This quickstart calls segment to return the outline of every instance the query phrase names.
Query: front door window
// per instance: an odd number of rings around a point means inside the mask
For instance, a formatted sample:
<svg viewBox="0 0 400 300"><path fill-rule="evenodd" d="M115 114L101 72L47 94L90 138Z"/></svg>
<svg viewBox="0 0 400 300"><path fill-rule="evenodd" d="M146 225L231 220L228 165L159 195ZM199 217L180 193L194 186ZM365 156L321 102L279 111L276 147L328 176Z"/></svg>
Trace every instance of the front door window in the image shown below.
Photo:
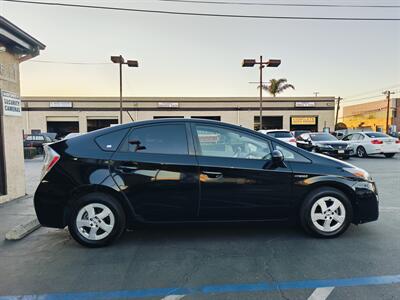
<svg viewBox="0 0 400 300"><path fill-rule="evenodd" d="M254 159L270 159L271 151L268 141L260 139L249 134L216 126L215 127L203 125L195 125L197 137L198 137L198 155L205 156L231 158Z"/></svg>

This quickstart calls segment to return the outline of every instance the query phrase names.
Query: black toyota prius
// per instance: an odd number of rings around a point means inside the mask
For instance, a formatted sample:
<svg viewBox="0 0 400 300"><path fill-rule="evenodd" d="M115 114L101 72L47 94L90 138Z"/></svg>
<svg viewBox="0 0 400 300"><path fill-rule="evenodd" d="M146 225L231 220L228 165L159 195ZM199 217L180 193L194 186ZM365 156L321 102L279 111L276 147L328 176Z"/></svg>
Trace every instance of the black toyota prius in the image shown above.
<svg viewBox="0 0 400 300"><path fill-rule="evenodd" d="M95 131L79 136L50 144L45 147L46 156L41 181L35 193L34 202L38 219L43 226L58 228L68 227L70 233L75 240L85 246L98 247L109 244L115 240L127 229L132 229L140 223L151 223L269 221L298 221L306 232L318 237L335 237L343 233L351 223L357 224L378 220L378 198L375 184L367 172L350 164L300 149L266 135L245 128L216 121L188 119L160 119L120 125Z"/></svg>

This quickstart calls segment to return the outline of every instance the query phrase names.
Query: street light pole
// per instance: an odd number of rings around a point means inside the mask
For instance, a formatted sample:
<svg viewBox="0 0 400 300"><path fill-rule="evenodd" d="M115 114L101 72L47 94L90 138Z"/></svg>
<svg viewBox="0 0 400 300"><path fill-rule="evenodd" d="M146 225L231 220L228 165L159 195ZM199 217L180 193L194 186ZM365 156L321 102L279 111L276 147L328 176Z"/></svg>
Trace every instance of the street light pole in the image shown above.
<svg viewBox="0 0 400 300"><path fill-rule="evenodd" d="M123 123L122 118L123 117L122 112L122 105L123 107L122 102L122 63L123 59L121 55L120 56L119 70L120 84L120 124L122 124Z"/></svg>
<svg viewBox="0 0 400 300"><path fill-rule="evenodd" d="M259 84L260 92L260 114L259 119L260 117L259 123L260 123L259 127L261 127L258 129L262 129L262 124L263 108L262 104L263 98L263 93L262 88L263 80L262 71L264 67L277 67L281 64L281 60L275 59L271 59L267 61L264 62L262 56L260 56L260 61L257 62L255 59L244 59L242 63L242 67L254 67L255 64L259 65L259 72L260 80Z"/></svg>
<svg viewBox="0 0 400 300"><path fill-rule="evenodd" d="M122 92L122 65L125 64L129 66L127 67L138 67L138 62L135 60L127 60L126 63L124 59L121 54L118 56L111 56L111 60L114 64L115 63L119 64L119 77L120 83L119 81L120 99L120 113L119 124L120 124L124 123L122 121L123 116L122 111L123 111Z"/></svg>

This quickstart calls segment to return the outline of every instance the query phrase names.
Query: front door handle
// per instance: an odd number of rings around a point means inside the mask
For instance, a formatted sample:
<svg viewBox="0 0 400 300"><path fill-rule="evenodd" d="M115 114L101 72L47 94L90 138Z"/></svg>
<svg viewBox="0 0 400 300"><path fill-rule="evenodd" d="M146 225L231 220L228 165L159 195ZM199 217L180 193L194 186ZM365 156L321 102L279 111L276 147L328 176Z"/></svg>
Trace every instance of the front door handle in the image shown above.
<svg viewBox="0 0 400 300"><path fill-rule="evenodd" d="M125 173L130 173L135 171L138 170L138 166L134 165L122 165L116 168L117 170L122 172Z"/></svg>
<svg viewBox="0 0 400 300"><path fill-rule="evenodd" d="M201 173L205 175L209 178L212 179L218 179L223 177L223 174L220 172L204 171Z"/></svg>

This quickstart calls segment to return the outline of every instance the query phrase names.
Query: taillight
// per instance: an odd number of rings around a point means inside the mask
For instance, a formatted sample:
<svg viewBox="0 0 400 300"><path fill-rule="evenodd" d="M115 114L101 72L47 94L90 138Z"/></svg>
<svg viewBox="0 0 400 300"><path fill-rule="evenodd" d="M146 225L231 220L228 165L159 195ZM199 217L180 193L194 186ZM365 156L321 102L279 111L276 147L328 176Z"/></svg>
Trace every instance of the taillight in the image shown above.
<svg viewBox="0 0 400 300"><path fill-rule="evenodd" d="M289 142L296 142L296 139L290 139Z"/></svg>
<svg viewBox="0 0 400 300"><path fill-rule="evenodd" d="M58 161L60 159L60 155L53 149L47 145L44 145L44 149L45 155L44 164L42 169L41 180L47 174Z"/></svg>
<svg viewBox="0 0 400 300"><path fill-rule="evenodd" d="M395 142L396 144L400 144L400 140L396 140Z"/></svg>
<svg viewBox="0 0 400 300"><path fill-rule="evenodd" d="M370 143L375 144L383 144L383 141L375 139L370 141L372 142Z"/></svg>

